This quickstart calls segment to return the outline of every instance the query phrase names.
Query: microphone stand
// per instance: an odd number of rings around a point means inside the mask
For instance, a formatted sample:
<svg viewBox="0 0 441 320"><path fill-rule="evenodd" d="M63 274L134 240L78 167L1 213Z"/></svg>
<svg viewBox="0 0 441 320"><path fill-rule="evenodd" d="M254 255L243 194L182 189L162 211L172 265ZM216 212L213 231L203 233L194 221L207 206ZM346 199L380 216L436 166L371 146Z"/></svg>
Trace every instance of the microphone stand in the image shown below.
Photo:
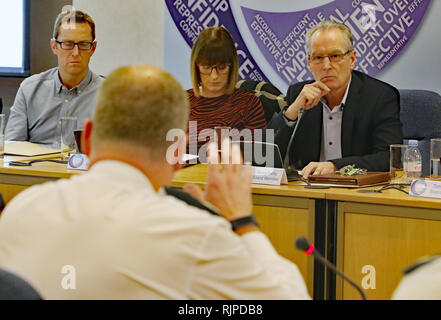
<svg viewBox="0 0 441 320"><path fill-rule="evenodd" d="M308 181L301 176L295 168L290 167L289 160L290 151L293 141L296 132L301 119L305 110L304 108L300 108L298 112L298 115L294 129L291 135L283 162L283 166L286 171L288 181L300 181L305 183L308 185L304 187L306 188L313 189L324 189L331 188L328 186L315 186L313 185Z"/></svg>
<svg viewBox="0 0 441 320"><path fill-rule="evenodd" d="M294 137L301 119L305 110L304 108L300 108L298 111L298 115L296 123L292 134L289 141L286 152L285 157L283 162L283 166L285 169L287 173L287 177L288 176L293 173L291 172L294 171L298 172L297 171L289 167L289 158L291 146L293 142Z"/></svg>
<svg viewBox="0 0 441 320"><path fill-rule="evenodd" d="M360 294L363 300L366 300L366 296L362 289L352 280L348 277L341 271L324 257L315 249L314 245L309 243L305 237L298 237L295 241L295 247L299 250L303 251L304 253L308 255L312 254L315 258L335 273L340 276L345 280L349 282Z"/></svg>

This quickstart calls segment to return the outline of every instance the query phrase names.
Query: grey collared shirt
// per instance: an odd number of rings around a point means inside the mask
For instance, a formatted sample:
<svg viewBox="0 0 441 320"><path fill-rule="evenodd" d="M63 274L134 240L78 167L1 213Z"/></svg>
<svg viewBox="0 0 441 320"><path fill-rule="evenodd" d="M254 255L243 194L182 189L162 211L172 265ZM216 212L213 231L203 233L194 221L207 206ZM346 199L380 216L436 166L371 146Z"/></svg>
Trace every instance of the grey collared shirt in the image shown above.
<svg viewBox="0 0 441 320"><path fill-rule="evenodd" d="M338 159L342 157L341 146L341 128L343 112L343 103L340 105L333 108L332 110L327 106L325 101L322 101L323 109L323 116L322 137L321 142L320 161L325 161L334 159Z"/></svg>
<svg viewBox="0 0 441 320"><path fill-rule="evenodd" d="M75 116L78 120L77 127L82 129L84 119L92 116L93 111L95 104L95 98L97 90L104 79L90 71L79 85L69 90L61 83L58 72L58 68L54 68L32 76L23 81L18 91L13 105L11 109L5 135L6 140L23 141L28 141L51 146L55 146L59 143L61 131L59 123L59 119L64 116Z"/></svg>

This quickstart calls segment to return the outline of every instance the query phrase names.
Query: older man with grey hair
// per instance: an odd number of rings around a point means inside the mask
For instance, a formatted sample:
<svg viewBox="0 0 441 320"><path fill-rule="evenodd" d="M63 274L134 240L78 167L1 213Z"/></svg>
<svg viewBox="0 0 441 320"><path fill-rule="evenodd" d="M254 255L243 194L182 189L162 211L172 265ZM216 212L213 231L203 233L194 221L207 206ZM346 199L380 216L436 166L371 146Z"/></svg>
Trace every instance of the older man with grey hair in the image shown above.
<svg viewBox="0 0 441 320"><path fill-rule="evenodd" d="M290 86L287 93L288 107L269 123L268 128L275 129L276 142L291 166L296 169L302 169L301 173L305 179L310 175L329 174L346 165L353 165L373 171L389 171L389 145L402 142L402 125L399 117L400 107L398 90L388 84L355 70L356 57L351 30L346 25L332 21L323 21L307 32L306 41L307 46L308 66L315 79L299 83ZM298 120L299 110L302 117Z"/></svg>
<svg viewBox="0 0 441 320"><path fill-rule="evenodd" d="M91 166L89 172L73 178L31 187L15 197L5 210L0 221L0 266L13 271L27 280L47 299L310 299L303 280L297 266L278 255L252 215L250 167L239 164L208 165L208 185L204 191L195 186L186 188L200 200L219 209L220 215L215 215L187 204L163 193L163 187L169 185L178 165L167 162L167 152L175 142L167 141L167 133L173 129L182 129L182 138L178 143L185 148L185 131L189 114L189 103L185 92L181 86L170 74L150 66L131 66L118 69L109 75L101 87L93 120L86 121L82 139L83 151L90 156ZM216 145L211 145L211 162L216 163L218 153ZM240 158L240 150L237 146L232 149L232 159ZM224 150L230 150L227 141Z"/></svg>

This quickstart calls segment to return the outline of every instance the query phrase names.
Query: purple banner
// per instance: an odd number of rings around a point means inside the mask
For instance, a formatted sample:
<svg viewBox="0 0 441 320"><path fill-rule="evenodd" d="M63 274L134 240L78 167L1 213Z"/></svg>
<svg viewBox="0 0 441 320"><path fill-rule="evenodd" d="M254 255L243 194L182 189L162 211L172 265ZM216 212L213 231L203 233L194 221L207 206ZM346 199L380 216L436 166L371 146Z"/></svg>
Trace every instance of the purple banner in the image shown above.
<svg viewBox="0 0 441 320"><path fill-rule="evenodd" d="M337 0L322 6L303 11L286 13L278 13L264 12L242 7L242 11L250 31L261 51L276 73L280 75L285 82L289 84L313 78L307 66L307 60L305 48L305 39L306 31L323 20L334 20L345 24L352 30L357 58L356 69L373 76L378 74L401 52L415 32L422 20L431 0L417 0L413 1L399 0L380 1L376 0L356 0L352 1L344 0Z"/></svg>
<svg viewBox="0 0 441 320"><path fill-rule="evenodd" d="M205 1L189 0L166 0L166 4L171 15L178 29L190 47L192 47L198 36L201 31L208 27L223 26L228 30L236 44L239 62L239 79L249 79L259 81L269 81L260 69L247 48L238 29L231 10L229 0L209 0Z"/></svg>
<svg viewBox="0 0 441 320"><path fill-rule="evenodd" d="M399 54L408 43L422 21L427 9L430 4L431 0L336 0L325 5L302 11L292 12L266 12L244 7L241 8L246 24L263 56L273 69L274 74L279 75L287 85L304 80L313 78L307 66L307 59L305 49L305 39L306 31L323 20L329 19L343 23L350 27L353 33L355 49L357 53L357 61L355 69L366 73L374 77L383 71ZM191 48L200 32L207 27L218 26L222 25L229 31L236 43L239 59L239 79L268 80L272 75L265 76L248 49L245 44L233 16L229 0L166 0L167 7L178 29Z"/></svg>

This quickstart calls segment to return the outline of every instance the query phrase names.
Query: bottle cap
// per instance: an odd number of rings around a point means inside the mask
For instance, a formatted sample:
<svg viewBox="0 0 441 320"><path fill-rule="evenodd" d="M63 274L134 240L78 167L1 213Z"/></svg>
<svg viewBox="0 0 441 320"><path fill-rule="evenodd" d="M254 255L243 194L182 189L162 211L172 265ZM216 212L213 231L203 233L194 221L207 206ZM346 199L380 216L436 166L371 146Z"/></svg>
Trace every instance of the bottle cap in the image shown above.
<svg viewBox="0 0 441 320"><path fill-rule="evenodd" d="M408 145L412 147L417 147L418 145L418 140L408 140Z"/></svg>

